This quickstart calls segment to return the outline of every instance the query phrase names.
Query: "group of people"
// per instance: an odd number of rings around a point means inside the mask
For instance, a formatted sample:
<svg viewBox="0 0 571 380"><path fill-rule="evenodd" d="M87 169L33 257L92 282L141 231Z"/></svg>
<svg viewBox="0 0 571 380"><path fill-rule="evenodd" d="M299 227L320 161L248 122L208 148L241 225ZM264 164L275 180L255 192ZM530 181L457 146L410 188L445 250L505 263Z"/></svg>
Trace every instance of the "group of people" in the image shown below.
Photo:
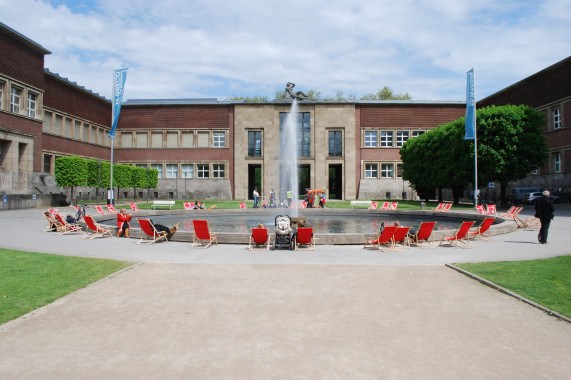
<svg viewBox="0 0 571 380"><path fill-rule="evenodd" d="M117 237L122 237L129 238L130 224L133 215L127 214L126 209L122 208L117 215ZM151 223L158 232L163 231L167 233L167 240L171 240L170 239L178 229L180 223L176 223L173 227L168 227L150 220Z"/></svg>

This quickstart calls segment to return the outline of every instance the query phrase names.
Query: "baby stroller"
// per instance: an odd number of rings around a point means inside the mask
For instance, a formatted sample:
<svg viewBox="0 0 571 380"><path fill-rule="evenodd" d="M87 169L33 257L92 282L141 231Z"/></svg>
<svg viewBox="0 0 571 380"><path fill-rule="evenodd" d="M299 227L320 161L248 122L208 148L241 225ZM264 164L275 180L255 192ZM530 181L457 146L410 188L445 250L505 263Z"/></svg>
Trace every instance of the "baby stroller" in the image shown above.
<svg viewBox="0 0 571 380"><path fill-rule="evenodd" d="M293 232L291 226L291 218L286 215L279 215L275 217L275 234L276 236L275 240L274 249L285 249L294 250L295 246L293 238Z"/></svg>

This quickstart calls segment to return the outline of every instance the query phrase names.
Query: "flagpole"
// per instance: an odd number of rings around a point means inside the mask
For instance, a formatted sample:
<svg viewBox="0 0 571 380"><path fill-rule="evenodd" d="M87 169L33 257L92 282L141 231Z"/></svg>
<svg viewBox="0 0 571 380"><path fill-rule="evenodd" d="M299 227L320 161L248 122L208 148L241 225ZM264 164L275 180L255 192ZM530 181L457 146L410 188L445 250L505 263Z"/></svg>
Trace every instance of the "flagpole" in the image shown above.
<svg viewBox="0 0 571 380"><path fill-rule="evenodd" d="M112 115L112 122L111 129L108 135L111 139L111 153L110 162L111 166L110 175L110 193L109 195L110 203L113 204L114 195L113 186L113 164L114 142L114 136L118 121L121 105L123 95L123 91L126 78L127 69L114 70L113 74Z"/></svg>
<svg viewBox="0 0 571 380"><path fill-rule="evenodd" d="M474 155L475 161L474 159L475 171L475 180L474 203L476 207L478 204L478 177L477 154L477 115L476 111L477 107L476 108L475 83L475 69L474 72L474 89L473 87L474 95Z"/></svg>

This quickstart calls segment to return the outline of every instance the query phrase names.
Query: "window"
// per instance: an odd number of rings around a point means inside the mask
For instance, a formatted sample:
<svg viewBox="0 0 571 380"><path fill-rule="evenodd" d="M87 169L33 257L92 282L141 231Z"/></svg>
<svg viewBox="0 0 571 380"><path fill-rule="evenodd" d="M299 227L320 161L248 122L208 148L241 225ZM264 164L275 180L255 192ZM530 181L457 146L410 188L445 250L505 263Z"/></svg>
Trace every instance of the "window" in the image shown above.
<svg viewBox="0 0 571 380"><path fill-rule="evenodd" d="M51 165L52 155L46 154L44 156L43 169L44 173L51 173Z"/></svg>
<svg viewBox="0 0 571 380"><path fill-rule="evenodd" d="M329 157L342 157L342 131L329 131Z"/></svg>
<svg viewBox="0 0 571 380"><path fill-rule="evenodd" d="M214 132L213 135L213 147L225 147L225 132Z"/></svg>
<svg viewBox="0 0 571 380"><path fill-rule="evenodd" d="M205 148L209 147L209 132L198 132L198 137L197 146L200 148Z"/></svg>
<svg viewBox="0 0 571 380"><path fill-rule="evenodd" d="M365 131L365 147L377 147L377 140L378 136L376 131Z"/></svg>
<svg viewBox="0 0 571 380"><path fill-rule="evenodd" d="M4 82L0 82L0 110L3 109L4 103Z"/></svg>
<svg viewBox="0 0 571 380"><path fill-rule="evenodd" d="M176 132L167 132L166 136L167 138L166 143L168 148L178 148L178 132L174 131Z"/></svg>
<svg viewBox="0 0 571 380"><path fill-rule="evenodd" d="M82 139L81 138L81 122L79 121L75 121L74 130L74 138L78 140Z"/></svg>
<svg viewBox="0 0 571 380"><path fill-rule="evenodd" d="M178 178L178 165L176 164L167 164L166 167L166 178Z"/></svg>
<svg viewBox="0 0 571 380"><path fill-rule="evenodd" d="M163 171L162 164L153 164L152 163L151 168L154 169L158 170L158 177L159 179L163 178L163 174L162 176Z"/></svg>
<svg viewBox="0 0 571 380"><path fill-rule="evenodd" d="M425 131L412 131L412 136L410 137L414 138L419 136L425 133Z"/></svg>
<svg viewBox="0 0 571 380"><path fill-rule="evenodd" d="M194 145L194 134L191 132L182 132L181 145L181 147L186 148L192 148Z"/></svg>
<svg viewBox="0 0 571 380"><path fill-rule="evenodd" d="M397 163L397 173L396 173L398 178L402 178L403 168L403 164L399 163L398 165Z"/></svg>
<svg viewBox="0 0 571 380"><path fill-rule="evenodd" d="M162 148L163 146L163 133L161 132L155 132L151 133L151 147L154 148Z"/></svg>
<svg viewBox="0 0 571 380"><path fill-rule="evenodd" d="M18 88L12 86L11 91L10 108L10 112L18 114L20 113L21 98L21 94L22 90Z"/></svg>
<svg viewBox="0 0 571 380"><path fill-rule="evenodd" d="M558 107L552 109L553 123L553 129L557 129L561 128L561 117L560 108Z"/></svg>
<svg viewBox="0 0 571 380"><path fill-rule="evenodd" d="M28 95L28 116L32 118L35 118L37 113L37 95L29 92Z"/></svg>
<svg viewBox="0 0 571 380"><path fill-rule="evenodd" d="M43 128L43 132L46 132L51 133L52 129L52 120L53 114L50 112L44 111L44 117Z"/></svg>
<svg viewBox="0 0 571 380"><path fill-rule="evenodd" d="M261 149L261 138L262 132L260 131L248 131L248 157L260 157L262 156Z"/></svg>
<svg viewBox="0 0 571 380"><path fill-rule="evenodd" d="M378 164L374 163L367 163L369 164L365 164L365 178L378 178Z"/></svg>
<svg viewBox="0 0 571 380"><path fill-rule="evenodd" d="M209 165L207 164L198 164L197 167L197 178L209 178Z"/></svg>
<svg viewBox="0 0 571 380"><path fill-rule="evenodd" d="M308 111L303 113L297 113L297 157L311 157L311 137L310 114ZM284 138L285 134L284 132L286 127L288 113L280 113L280 139ZM286 145L282 143L279 147L283 147Z"/></svg>
<svg viewBox="0 0 571 380"><path fill-rule="evenodd" d="M381 134L381 147L392 147L393 145L393 132L391 131L382 131Z"/></svg>
<svg viewBox="0 0 571 380"><path fill-rule="evenodd" d="M56 114L55 117L54 129L54 133L59 136L62 134L62 130L63 118L61 115Z"/></svg>
<svg viewBox="0 0 571 380"><path fill-rule="evenodd" d="M194 178L194 166L191 164L183 164L182 166L181 164L182 172L182 178Z"/></svg>
<svg viewBox="0 0 571 380"><path fill-rule="evenodd" d="M91 126L91 132L90 139L92 143L97 144L97 127L93 126Z"/></svg>
<svg viewBox="0 0 571 380"><path fill-rule="evenodd" d="M147 164L135 164L135 168L136 167L147 169Z"/></svg>
<svg viewBox="0 0 571 380"><path fill-rule="evenodd" d="M381 178L394 178L394 164L381 164Z"/></svg>
<svg viewBox="0 0 571 380"><path fill-rule="evenodd" d="M64 123L64 136L67 137L71 137L72 131L72 120L68 118L65 118Z"/></svg>
<svg viewBox="0 0 571 380"><path fill-rule="evenodd" d="M402 147L409 137L409 132L407 131L397 131L396 142L396 146L398 147Z"/></svg>
<svg viewBox="0 0 571 380"><path fill-rule="evenodd" d="M561 171L561 154L560 152L556 152L554 153L553 154L554 168L554 172L556 173L560 173Z"/></svg>
<svg viewBox="0 0 571 380"><path fill-rule="evenodd" d="M148 146L148 133L144 132L140 133L141 132L137 132L136 135L136 147L139 148L147 148Z"/></svg>
<svg viewBox="0 0 571 380"><path fill-rule="evenodd" d="M223 164L214 164L212 165L213 173L213 178L224 178L225 176L225 165Z"/></svg>
<svg viewBox="0 0 571 380"><path fill-rule="evenodd" d="M132 148L133 146L133 134L130 132L122 132L121 135L121 147L124 148Z"/></svg>

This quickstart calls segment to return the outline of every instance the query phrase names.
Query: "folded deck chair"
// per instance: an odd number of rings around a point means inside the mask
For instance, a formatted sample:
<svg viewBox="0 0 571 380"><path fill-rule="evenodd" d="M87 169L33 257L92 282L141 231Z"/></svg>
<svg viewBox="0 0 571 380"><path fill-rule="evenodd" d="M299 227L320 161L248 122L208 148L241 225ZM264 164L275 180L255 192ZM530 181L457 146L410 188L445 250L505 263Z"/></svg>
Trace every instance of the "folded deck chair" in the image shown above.
<svg viewBox="0 0 571 380"><path fill-rule="evenodd" d="M433 211L438 212L442 211L442 210L445 205L445 203L439 203L437 207L432 210Z"/></svg>
<svg viewBox="0 0 571 380"><path fill-rule="evenodd" d="M383 245L387 247L386 250L391 251L395 251L393 239L394 234L399 227L397 226L386 226L376 237L367 239L363 248L375 248L381 251L385 251L382 247Z"/></svg>
<svg viewBox="0 0 571 380"><path fill-rule="evenodd" d="M297 230L295 242L295 250L300 250L304 249L307 250L315 250L315 242L313 236L313 228L309 227L298 227Z"/></svg>
<svg viewBox="0 0 571 380"><path fill-rule="evenodd" d="M442 210L440 211L444 212L448 212L451 208L453 204L453 202L449 202L451 203L445 203L445 204Z"/></svg>
<svg viewBox="0 0 571 380"><path fill-rule="evenodd" d="M57 220L63 226L63 230L59 232L57 232L58 235L62 235L70 233L81 233L81 227L77 226L78 225L68 223L60 214L54 214L54 216Z"/></svg>
<svg viewBox="0 0 571 380"><path fill-rule="evenodd" d="M41 213L46 217L46 218L48 222L48 226L42 231L45 232L54 232L58 233L63 231L66 229L65 228L55 217L56 214L51 212L52 211L45 211Z"/></svg>
<svg viewBox="0 0 571 380"><path fill-rule="evenodd" d="M469 232L469 236L471 236L474 240L474 238L478 238L487 241L493 241L495 240L491 238L491 232L490 228L493 223L495 219L494 217L491 217L484 219L480 225L474 230Z"/></svg>
<svg viewBox="0 0 571 380"><path fill-rule="evenodd" d="M469 244L469 236L470 238L469 232L470 228L474 225L475 221L464 221L452 234L443 236L442 240L440 242L439 246L443 244L447 244L451 246L457 246L463 248L473 248L475 247Z"/></svg>
<svg viewBox="0 0 571 380"><path fill-rule="evenodd" d="M102 206L98 205L96 205L94 206L96 210L97 210L99 214L104 215L106 214L104 210L103 211Z"/></svg>
<svg viewBox="0 0 571 380"><path fill-rule="evenodd" d="M84 220L87 226L87 235L82 238L87 238L92 239L100 237L105 237L107 236L112 237L113 235L110 229L101 227L93 218L91 215L85 215Z"/></svg>
<svg viewBox="0 0 571 380"><path fill-rule="evenodd" d="M109 213L112 214L117 214L117 211L114 206L115 205L110 204L106 205L107 208Z"/></svg>
<svg viewBox="0 0 571 380"><path fill-rule="evenodd" d="M523 212L523 207L519 207L515 209L512 214L511 217L514 221L516 224L518 228L527 228L527 225L524 220L522 220L519 216L522 210Z"/></svg>
<svg viewBox="0 0 571 380"><path fill-rule="evenodd" d="M141 211L138 207L136 203L130 203L130 206L133 212L139 212Z"/></svg>
<svg viewBox="0 0 571 380"><path fill-rule="evenodd" d="M208 248L213 242L217 244L216 234L212 233L209 224L207 220L193 220L194 231L193 234L193 243L192 247L196 247L198 243L201 244L203 248Z"/></svg>
<svg viewBox="0 0 571 380"><path fill-rule="evenodd" d="M511 206L509 210L504 213L498 216L506 218L510 218L518 207L516 206Z"/></svg>
<svg viewBox="0 0 571 380"><path fill-rule="evenodd" d="M437 222L421 222L421 223L417 231L412 240L413 244L420 248L436 248L434 242L432 233Z"/></svg>
<svg viewBox="0 0 571 380"><path fill-rule="evenodd" d="M398 204L398 202L392 202L390 208L392 210L397 210Z"/></svg>
<svg viewBox="0 0 571 380"><path fill-rule="evenodd" d="M492 204L490 204L486 206L487 210L487 214L490 215L495 215L496 213L496 205Z"/></svg>
<svg viewBox="0 0 571 380"><path fill-rule="evenodd" d="M251 251L257 249L269 250L270 244L270 239L269 234L267 228L252 228L250 237L249 242L249 250Z"/></svg>
<svg viewBox="0 0 571 380"><path fill-rule="evenodd" d="M391 205L390 202L384 202L382 206L381 207L382 210L385 210L389 209Z"/></svg>
<svg viewBox="0 0 571 380"><path fill-rule="evenodd" d="M167 241L167 231L158 231L149 219L137 219L138 222L141 228L141 237L137 244L145 242L147 245L152 244L156 242L163 241ZM148 240L145 239L147 236Z"/></svg>
<svg viewBox="0 0 571 380"><path fill-rule="evenodd" d="M240 209L246 209L247 207L246 203L240 203Z"/></svg>
<svg viewBox="0 0 571 380"><path fill-rule="evenodd" d="M194 208L194 202L184 202L183 204L185 209L188 210L193 210Z"/></svg>
<svg viewBox="0 0 571 380"><path fill-rule="evenodd" d="M404 248L410 248L410 239L408 238L408 234L411 228L412 227L399 227L395 232L393 236L393 242L395 246L395 248L401 247ZM397 246L398 243L398 247Z"/></svg>
<svg viewBox="0 0 571 380"><path fill-rule="evenodd" d="M372 202L370 207L368 208L371 209L377 209L378 203L379 202Z"/></svg>

